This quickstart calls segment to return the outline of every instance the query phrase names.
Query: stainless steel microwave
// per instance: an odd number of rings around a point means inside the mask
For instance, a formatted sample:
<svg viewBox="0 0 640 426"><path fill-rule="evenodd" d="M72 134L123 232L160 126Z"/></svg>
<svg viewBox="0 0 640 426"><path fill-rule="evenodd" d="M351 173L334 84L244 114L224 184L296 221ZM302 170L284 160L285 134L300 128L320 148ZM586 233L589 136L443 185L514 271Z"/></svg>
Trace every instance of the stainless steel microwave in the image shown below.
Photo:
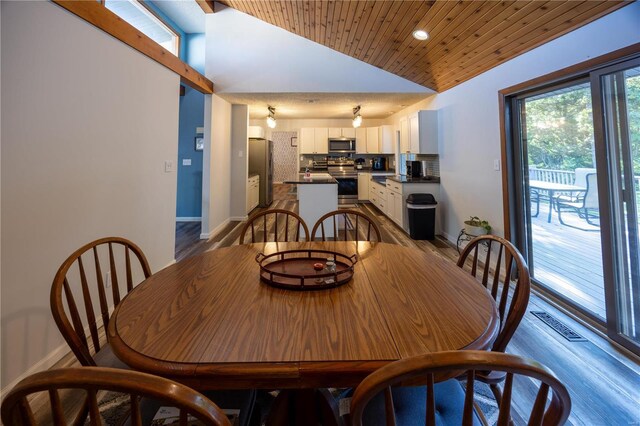
<svg viewBox="0 0 640 426"><path fill-rule="evenodd" d="M356 139L340 138L330 139L328 140L329 144L329 153L356 153Z"/></svg>

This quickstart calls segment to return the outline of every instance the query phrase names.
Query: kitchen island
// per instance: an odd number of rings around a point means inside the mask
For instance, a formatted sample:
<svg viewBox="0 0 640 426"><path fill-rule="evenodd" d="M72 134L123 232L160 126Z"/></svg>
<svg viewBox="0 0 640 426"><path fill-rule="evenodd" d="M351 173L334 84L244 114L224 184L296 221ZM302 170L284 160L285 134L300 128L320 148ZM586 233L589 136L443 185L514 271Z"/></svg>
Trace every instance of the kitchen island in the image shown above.
<svg viewBox="0 0 640 426"><path fill-rule="evenodd" d="M299 214L305 222L311 231L317 220L325 214L338 209L338 187L336 179L327 173L312 173L308 178L301 172L296 180L286 181L284 183L297 185L297 193L299 205ZM332 229L325 233L327 237L333 237L333 231Z"/></svg>

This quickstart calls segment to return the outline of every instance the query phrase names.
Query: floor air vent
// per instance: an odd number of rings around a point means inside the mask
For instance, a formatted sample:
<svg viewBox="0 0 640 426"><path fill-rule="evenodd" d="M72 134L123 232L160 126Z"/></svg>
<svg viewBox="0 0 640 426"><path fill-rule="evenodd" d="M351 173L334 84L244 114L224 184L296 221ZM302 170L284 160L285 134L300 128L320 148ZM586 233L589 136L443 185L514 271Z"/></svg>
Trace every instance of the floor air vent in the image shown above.
<svg viewBox="0 0 640 426"><path fill-rule="evenodd" d="M571 342L583 342L588 340L571 329L554 317L548 313L544 311L531 311L531 313L537 317L558 333Z"/></svg>

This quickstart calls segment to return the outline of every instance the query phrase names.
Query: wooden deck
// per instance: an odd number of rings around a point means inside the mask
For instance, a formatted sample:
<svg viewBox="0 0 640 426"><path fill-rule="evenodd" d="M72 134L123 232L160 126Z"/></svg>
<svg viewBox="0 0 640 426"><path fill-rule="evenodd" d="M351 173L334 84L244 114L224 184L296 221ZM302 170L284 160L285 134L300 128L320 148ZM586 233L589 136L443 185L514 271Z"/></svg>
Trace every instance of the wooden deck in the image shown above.
<svg viewBox="0 0 640 426"><path fill-rule="evenodd" d="M577 214L569 212L563 212L563 219L569 226L560 223L557 212L552 212L551 223L547 222L549 204L541 201L539 215L532 218L533 260L529 266L533 278L603 319L605 318L604 286L602 256L599 228L590 225L583 219L579 218Z"/></svg>

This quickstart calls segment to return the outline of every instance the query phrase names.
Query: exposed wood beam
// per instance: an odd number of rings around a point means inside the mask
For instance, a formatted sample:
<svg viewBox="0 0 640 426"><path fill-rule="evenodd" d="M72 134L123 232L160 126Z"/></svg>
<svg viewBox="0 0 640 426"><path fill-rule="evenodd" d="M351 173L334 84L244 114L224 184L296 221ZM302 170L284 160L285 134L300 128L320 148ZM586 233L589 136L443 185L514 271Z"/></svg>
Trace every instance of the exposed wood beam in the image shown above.
<svg viewBox="0 0 640 426"><path fill-rule="evenodd" d="M205 94L213 94L213 83L190 66L168 51L144 34L96 1L56 0L51 1L55 3L116 38L179 75L182 83L187 85Z"/></svg>
<svg viewBox="0 0 640 426"><path fill-rule="evenodd" d="M202 9L206 14L213 13L214 13L214 1L212 0L195 0L196 2Z"/></svg>

